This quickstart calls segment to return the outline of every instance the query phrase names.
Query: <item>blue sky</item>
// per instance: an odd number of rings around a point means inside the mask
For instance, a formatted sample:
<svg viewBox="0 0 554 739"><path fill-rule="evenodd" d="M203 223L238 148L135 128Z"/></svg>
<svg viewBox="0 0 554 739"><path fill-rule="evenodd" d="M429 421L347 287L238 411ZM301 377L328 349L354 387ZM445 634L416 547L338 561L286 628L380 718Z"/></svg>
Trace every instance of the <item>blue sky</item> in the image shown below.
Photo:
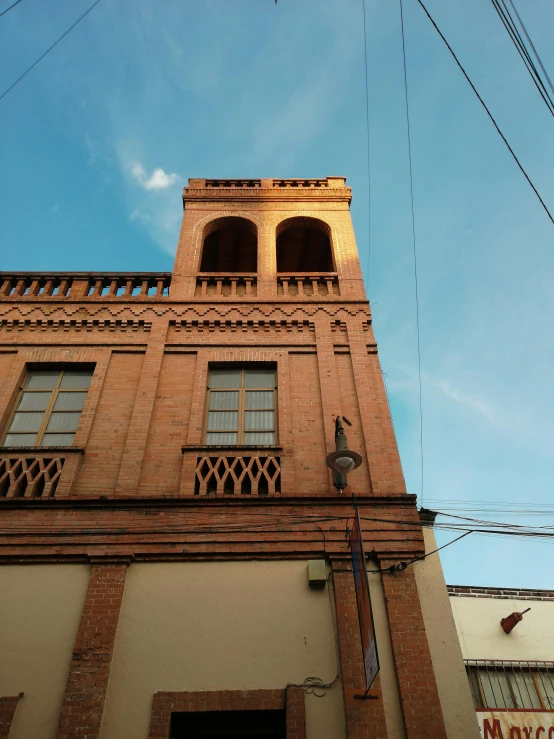
<svg viewBox="0 0 554 739"><path fill-rule="evenodd" d="M362 0L202 0L135 0L131 3L103 0L78 27L0 103L0 179L2 268L9 270L171 270L181 213L180 190L188 177L319 177L344 174L353 188L352 213L409 491L420 493L419 424L413 266L398 3L367 0L372 186L371 209L371 258L368 265L368 237ZM551 506L553 475L554 229L440 41L414 0L405 0L419 272L425 460L424 503L439 508L453 500ZM467 68L546 201L554 208L554 124L487 0L427 0L428 7ZM554 543L472 535L442 553L448 582L551 588L547 567ZM5 88L89 6L89 0L24 0L0 20L0 91ZM554 4L549 0L518 1L519 9L548 70L554 76ZM530 518L521 514L506 519L553 526L554 514ZM439 532L441 544L453 535Z"/></svg>

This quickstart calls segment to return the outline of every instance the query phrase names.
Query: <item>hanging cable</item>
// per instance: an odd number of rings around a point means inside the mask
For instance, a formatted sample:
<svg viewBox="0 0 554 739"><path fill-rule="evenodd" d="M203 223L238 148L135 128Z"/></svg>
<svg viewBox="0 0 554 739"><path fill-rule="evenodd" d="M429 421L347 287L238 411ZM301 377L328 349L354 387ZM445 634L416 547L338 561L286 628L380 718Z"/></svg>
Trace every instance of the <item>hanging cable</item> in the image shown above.
<svg viewBox="0 0 554 739"><path fill-rule="evenodd" d="M420 454L421 490L420 501L423 506L424 494L424 463L423 440L423 420L422 395L421 362L420 333L418 276L416 238L413 182L413 173L409 105L405 41L403 9L403 1L399 0L400 8L404 81L406 122L408 153L411 210L412 236L415 294L416 322L417 346L418 372L419 394L420 436Z"/></svg>
<svg viewBox="0 0 554 739"><path fill-rule="evenodd" d="M0 13L0 17L1 17L7 13L22 1L23 0L16 0L16 2L15 2L3 11Z"/></svg>
<svg viewBox="0 0 554 739"><path fill-rule="evenodd" d="M46 57L78 24L87 16L100 1L101 0L96 0L71 26L46 50L19 78L0 95L0 100L2 100L34 67L38 65L40 61Z"/></svg>
<svg viewBox="0 0 554 739"><path fill-rule="evenodd" d="M450 45L440 30L428 11L422 0L417 0L424 12L444 43L475 94L512 156L521 171L534 192L550 220L554 225L554 218L541 196L504 135L492 114L479 93Z"/></svg>
<svg viewBox="0 0 554 739"><path fill-rule="evenodd" d="M402 561L386 568L382 568L375 570L368 570L371 574L375 574L387 572L391 573L405 570L410 565L416 562L421 561L443 549L459 541L466 536L472 533L474 533L473 530L468 530L460 536L453 540L422 556L414 558L408 561Z"/></svg>
<svg viewBox="0 0 554 739"><path fill-rule="evenodd" d="M514 20L510 14L510 12L506 5L505 0L491 0L492 5L504 26L511 40L531 77L532 80L551 115L554 115L554 101L544 83L539 72L534 63ZM539 61L549 82L550 81L539 58Z"/></svg>
<svg viewBox="0 0 554 739"><path fill-rule="evenodd" d="M370 264L371 252L371 196L370 139L369 112L369 96L368 73L367 42L366 15L365 0L362 0L364 41L364 59L365 81L366 126L367 173L368 195L367 209L368 219L368 245L367 268L367 275L368 297L369 297Z"/></svg>
<svg viewBox="0 0 554 739"><path fill-rule="evenodd" d="M554 86L548 74L536 49L518 12L513 1L514 0L509 0L512 7L520 25L529 43L535 57L545 77L553 95L554 95Z"/></svg>

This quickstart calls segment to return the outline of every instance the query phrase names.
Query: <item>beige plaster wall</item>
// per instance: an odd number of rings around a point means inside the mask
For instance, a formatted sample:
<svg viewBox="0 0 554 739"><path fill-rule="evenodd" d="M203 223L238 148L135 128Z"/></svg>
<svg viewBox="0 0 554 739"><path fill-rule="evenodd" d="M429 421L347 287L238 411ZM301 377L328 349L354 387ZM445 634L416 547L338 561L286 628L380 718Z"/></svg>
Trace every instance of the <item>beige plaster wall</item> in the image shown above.
<svg viewBox="0 0 554 739"><path fill-rule="evenodd" d="M478 739L480 735L455 623L452 613L439 555L432 555L413 565L434 669L448 738L453 739ZM431 552L437 548L434 530L425 527L424 534L426 551Z"/></svg>
<svg viewBox="0 0 554 739"><path fill-rule="evenodd" d="M67 680L69 667L90 575L90 567L86 565L0 565L0 695L15 695L24 691L24 697L19 702L10 733L10 739L54 739L56 732L59 713Z"/></svg>
<svg viewBox="0 0 554 739"><path fill-rule="evenodd" d="M160 691L183 691L282 688L288 683L301 683L307 676L317 676L330 683L337 673L337 654L330 589L312 590L308 587L307 561L270 562L222 562L134 564L128 569L100 739L120 739L124 736L147 739L153 693ZM337 681L324 698L306 695L308 737L312 739L344 739L345 733L341 684Z"/></svg>
<svg viewBox="0 0 554 739"><path fill-rule="evenodd" d="M464 597L452 596L450 601L463 653L465 659L501 660L554 660L554 600L548 601L477 597ZM500 620L515 611L520 612L530 607L531 611L524 615L522 620L509 635L505 634L500 625Z"/></svg>

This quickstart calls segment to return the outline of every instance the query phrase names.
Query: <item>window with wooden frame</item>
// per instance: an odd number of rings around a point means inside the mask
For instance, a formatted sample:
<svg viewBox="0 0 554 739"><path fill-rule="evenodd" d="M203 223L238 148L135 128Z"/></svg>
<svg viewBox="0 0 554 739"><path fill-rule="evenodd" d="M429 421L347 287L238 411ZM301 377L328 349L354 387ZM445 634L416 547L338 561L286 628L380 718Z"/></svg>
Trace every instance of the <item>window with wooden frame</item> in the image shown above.
<svg viewBox="0 0 554 739"><path fill-rule="evenodd" d="M276 369L271 367L245 367L229 366L225 368L213 368L209 371L207 393L205 424L205 443L212 446L243 445L274 445L277 440L276 413Z"/></svg>
<svg viewBox="0 0 554 739"><path fill-rule="evenodd" d="M17 400L15 409L3 442L4 446L14 447L31 446L70 446L73 441L90 384L93 372L93 368L81 369L45 369L29 370Z"/></svg>

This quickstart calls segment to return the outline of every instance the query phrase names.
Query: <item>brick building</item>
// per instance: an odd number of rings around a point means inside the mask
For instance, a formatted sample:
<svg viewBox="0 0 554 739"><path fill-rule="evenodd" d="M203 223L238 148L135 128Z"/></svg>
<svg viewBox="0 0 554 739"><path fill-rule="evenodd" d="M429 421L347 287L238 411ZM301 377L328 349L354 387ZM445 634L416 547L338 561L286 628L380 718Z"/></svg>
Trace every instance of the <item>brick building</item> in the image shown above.
<svg viewBox="0 0 554 739"><path fill-rule="evenodd" d="M425 544L414 496L406 494L350 218L351 193L343 177L320 180L190 180L183 194L184 214L173 273L3 273L0 294L0 597L0 737L19 739L218 737L242 736L298 739L463 737L472 733L462 726L464 711L475 721L460 653L434 637L450 611L442 571L425 566L369 575L381 669L367 701L355 697L364 691L363 665L346 527L353 517L352 494L360 507L371 570L424 554ZM334 419L339 414L350 419L349 444L364 458L342 495L334 486L325 458L334 448ZM326 579L318 590L309 586L307 560L325 560Z"/></svg>

